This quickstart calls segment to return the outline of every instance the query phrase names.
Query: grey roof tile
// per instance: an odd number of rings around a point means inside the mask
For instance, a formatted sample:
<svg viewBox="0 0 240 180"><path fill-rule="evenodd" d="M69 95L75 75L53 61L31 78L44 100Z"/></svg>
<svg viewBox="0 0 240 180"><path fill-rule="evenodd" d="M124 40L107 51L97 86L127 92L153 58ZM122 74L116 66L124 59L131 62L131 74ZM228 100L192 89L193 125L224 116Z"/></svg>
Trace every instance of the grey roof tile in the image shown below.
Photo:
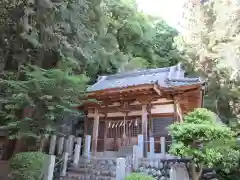
<svg viewBox="0 0 240 180"><path fill-rule="evenodd" d="M203 83L200 78L190 78L184 77L185 72L182 68L181 64L177 64L177 65L170 67L160 68L154 69L140 70L131 72L115 74L116 75L103 76L99 77L98 82L94 84L87 89L87 91L94 91L107 89L116 88L126 87L131 86L147 84L155 84L153 83L159 84L160 87L165 87L182 86L194 84ZM171 77L169 77L170 69L171 71Z"/></svg>

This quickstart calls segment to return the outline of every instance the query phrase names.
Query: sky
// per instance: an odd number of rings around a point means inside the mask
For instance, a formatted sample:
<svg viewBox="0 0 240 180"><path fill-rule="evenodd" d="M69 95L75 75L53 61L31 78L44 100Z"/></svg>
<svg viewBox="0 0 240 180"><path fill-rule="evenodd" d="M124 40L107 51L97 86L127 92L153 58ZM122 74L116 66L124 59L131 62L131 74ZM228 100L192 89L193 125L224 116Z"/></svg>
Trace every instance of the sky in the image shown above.
<svg viewBox="0 0 240 180"><path fill-rule="evenodd" d="M170 25L178 29L180 28L178 24L178 23L182 16L182 8L185 0L136 0L138 4L140 10L144 11L144 12L155 16L159 16L165 19L169 24Z"/></svg>

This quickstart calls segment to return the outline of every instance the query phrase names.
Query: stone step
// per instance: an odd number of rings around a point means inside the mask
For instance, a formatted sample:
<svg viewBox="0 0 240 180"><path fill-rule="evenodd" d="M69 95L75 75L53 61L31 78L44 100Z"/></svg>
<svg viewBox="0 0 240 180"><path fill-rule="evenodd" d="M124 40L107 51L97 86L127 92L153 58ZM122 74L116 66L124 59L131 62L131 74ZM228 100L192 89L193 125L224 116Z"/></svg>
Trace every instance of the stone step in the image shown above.
<svg viewBox="0 0 240 180"><path fill-rule="evenodd" d="M91 160L84 157L80 157L79 160L79 162L86 162L90 163L91 161Z"/></svg>
<svg viewBox="0 0 240 180"><path fill-rule="evenodd" d="M87 168L102 169L106 169L115 170L116 168L116 164L101 164L97 163L99 164L89 163L81 163L81 161L78 165L74 165L72 162L70 165L70 167L79 168Z"/></svg>
<svg viewBox="0 0 240 180"><path fill-rule="evenodd" d="M69 174L65 177L63 177L63 180L90 180L90 176L86 176L85 174L82 174L70 172L71 173L67 173Z"/></svg>
<svg viewBox="0 0 240 180"><path fill-rule="evenodd" d="M85 168L73 167L69 167L68 170L69 173L87 174L93 174L97 176L108 176L115 177L116 175L116 169L101 169Z"/></svg>
<svg viewBox="0 0 240 180"><path fill-rule="evenodd" d="M83 174L75 173L71 172L70 174L69 172L67 176L62 179L65 180L116 180L116 178L115 177L103 176L98 176L94 175L96 176L91 176L87 174Z"/></svg>
<svg viewBox="0 0 240 180"><path fill-rule="evenodd" d="M77 165L76 165L72 163L71 165L70 163L70 167L77 168L93 168L93 165L91 164L85 164L81 163Z"/></svg>
<svg viewBox="0 0 240 180"><path fill-rule="evenodd" d="M88 175L91 171L91 169L87 168L79 168L69 167L68 170L69 173L73 173L84 174L88 173Z"/></svg>

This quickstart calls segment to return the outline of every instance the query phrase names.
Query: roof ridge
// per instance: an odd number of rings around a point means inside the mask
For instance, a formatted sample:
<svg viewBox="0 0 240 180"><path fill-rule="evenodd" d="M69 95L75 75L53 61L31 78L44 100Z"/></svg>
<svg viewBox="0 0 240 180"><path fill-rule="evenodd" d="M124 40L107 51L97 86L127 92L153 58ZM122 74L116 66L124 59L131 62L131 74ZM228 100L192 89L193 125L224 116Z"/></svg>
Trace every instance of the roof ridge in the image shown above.
<svg viewBox="0 0 240 180"><path fill-rule="evenodd" d="M170 68L173 67L177 67L178 65L179 64L172 66L168 67L156 68L146 69L138 70L127 72L119 73L111 75L106 76L106 79L119 79L124 77L135 76L144 75L154 73L165 72L170 71Z"/></svg>
<svg viewBox="0 0 240 180"><path fill-rule="evenodd" d="M175 78L171 78L171 79L168 78L165 80L169 81L182 82L191 82L202 81L202 79L197 77L198 78L192 77L176 77Z"/></svg>

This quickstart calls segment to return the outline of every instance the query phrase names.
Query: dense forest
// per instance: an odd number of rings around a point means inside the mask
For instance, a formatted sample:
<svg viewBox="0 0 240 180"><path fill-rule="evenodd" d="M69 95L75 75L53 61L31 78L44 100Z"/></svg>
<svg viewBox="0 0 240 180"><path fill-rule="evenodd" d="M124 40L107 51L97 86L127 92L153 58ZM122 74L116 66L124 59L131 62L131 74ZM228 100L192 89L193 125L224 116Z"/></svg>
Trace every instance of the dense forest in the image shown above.
<svg viewBox="0 0 240 180"><path fill-rule="evenodd" d="M78 114L72 107L80 105L83 101L86 87L96 81L99 75L128 71L141 68L150 68L170 66L182 61L187 69L188 75L201 75L207 82L207 89L204 103L205 107L217 113L223 122L229 125L238 132L240 127L238 121L240 117L240 76L239 72L240 64L239 59L240 23L239 18L240 6L237 0L230 0L189 1L185 4L184 17L181 24L186 31L179 33L162 19L150 16L138 11L137 5L134 0L13 0L1 0L0 5L0 84L1 91L0 96L1 109L0 114L0 123L3 128L7 128L11 133L10 138L16 139L30 137L38 138L42 135L56 130L55 126L65 113ZM23 111L28 106L31 114L23 119Z"/></svg>
<svg viewBox="0 0 240 180"><path fill-rule="evenodd" d="M137 6L135 1L126 1L104 0L101 2L97 0L49 1L51 0L38 1L26 0L18 0L16 1L1 1L0 7L2 7L0 31L1 37L0 41L1 63L1 101L2 105L1 118L1 122L4 127L10 129L13 135L12 138L27 136L37 137L54 129L52 128L63 113L77 113L72 110L72 106L80 105L83 96L84 98L84 90L88 84L94 83L99 75L127 71L140 68L159 67L174 65L181 60L181 56L174 43L174 38L178 35L177 31L169 26L164 20L155 18L138 11ZM22 120L22 112L24 107L31 107L31 116Z"/></svg>

